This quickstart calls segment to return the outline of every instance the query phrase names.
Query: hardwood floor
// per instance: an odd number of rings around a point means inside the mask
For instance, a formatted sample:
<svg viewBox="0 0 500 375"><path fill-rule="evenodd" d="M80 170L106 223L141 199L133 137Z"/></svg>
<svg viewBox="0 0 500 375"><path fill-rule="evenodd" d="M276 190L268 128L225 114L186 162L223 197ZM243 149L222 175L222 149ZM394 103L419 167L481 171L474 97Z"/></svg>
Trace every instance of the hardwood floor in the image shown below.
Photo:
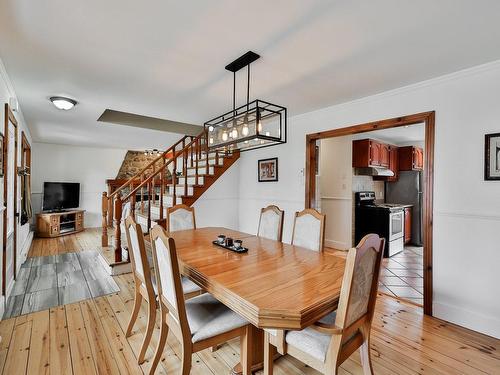
<svg viewBox="0 0 500 375"><path fill-rule="evenodd" d="M0 323L0 368L2 374L147 374L160 333L157 326L144 365L137 366L137 357L141 345L147 317L146 305L142 308L132 336L127 340L124 335L133 304L133 282L130 274L114 277L121 291L107 296L91 299L5 320ZM500 341L433 318L423 316L422 309L410 304L406 304L385 295L379 295L372 331L372 355L375 374L500 374ZM99 249L100 239L98 230L88 230L81 233L56 239L35 239L29 254L35 256ZM193 355L193 367L191 373L196 375L227 374L239 360L239 342L235 340L223 345L215 352L206 350ZM180 369L180 344L170 335L157 374L178 374ZM319 373L292 358L287 356L276 360L275 370L277 375L313 375ZM342 366L341 374L362 374L359 355L355 353Z"/></svg>

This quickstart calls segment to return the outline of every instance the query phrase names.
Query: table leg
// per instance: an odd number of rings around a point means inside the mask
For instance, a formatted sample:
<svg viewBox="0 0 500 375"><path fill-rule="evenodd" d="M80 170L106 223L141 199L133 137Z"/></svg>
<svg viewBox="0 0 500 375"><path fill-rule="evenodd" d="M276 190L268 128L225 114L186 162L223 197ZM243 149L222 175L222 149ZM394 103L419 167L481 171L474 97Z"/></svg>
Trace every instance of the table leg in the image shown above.
<svg viewBox="0 0 500 375"><path fill-rule="evenodd" d="M252 339L253 343L252 350L252 372L254 372L263 369L264 344L264 331L252 325ZM231 374L234 375L242 375L242 368L240 362L232 369Z"/></svg>

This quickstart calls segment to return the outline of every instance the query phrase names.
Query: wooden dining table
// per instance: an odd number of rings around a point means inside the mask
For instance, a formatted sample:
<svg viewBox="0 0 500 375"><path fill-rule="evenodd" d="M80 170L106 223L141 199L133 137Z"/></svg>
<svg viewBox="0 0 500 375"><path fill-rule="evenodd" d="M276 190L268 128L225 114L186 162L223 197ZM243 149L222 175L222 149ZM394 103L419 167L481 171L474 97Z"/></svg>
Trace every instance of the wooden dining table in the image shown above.
<svg viewBox="0 0 500 375"><path fill-rule="evenodd" d="M217 299L249 321L253 325L252 340L252 370L262 369L263 355L263 328L279 328L289 330L299 330L305 328L337 308L346 259L327 252L318 252L222 227L209 227L192 230L177 231L169 234L175 241L181 272L210 293ZM220 234L236 239L241 239L248 252L238 253L222 248L212 243ZM238 364L233 370L234 374L242 373Z"/></svg>

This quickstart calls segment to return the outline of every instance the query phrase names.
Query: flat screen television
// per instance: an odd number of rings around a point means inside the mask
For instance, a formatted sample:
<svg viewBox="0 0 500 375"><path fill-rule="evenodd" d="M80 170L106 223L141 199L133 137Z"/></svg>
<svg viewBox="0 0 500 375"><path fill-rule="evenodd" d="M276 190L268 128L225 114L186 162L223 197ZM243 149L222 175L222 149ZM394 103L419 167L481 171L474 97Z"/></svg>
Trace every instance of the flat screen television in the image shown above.
<svg viewBox="0 0 500 375"><path fill-rule="evenodd" d="M44 182L43 200L42 209L44 211L59 211L79 207L80 189L80 183L54 182Z"/></svg>

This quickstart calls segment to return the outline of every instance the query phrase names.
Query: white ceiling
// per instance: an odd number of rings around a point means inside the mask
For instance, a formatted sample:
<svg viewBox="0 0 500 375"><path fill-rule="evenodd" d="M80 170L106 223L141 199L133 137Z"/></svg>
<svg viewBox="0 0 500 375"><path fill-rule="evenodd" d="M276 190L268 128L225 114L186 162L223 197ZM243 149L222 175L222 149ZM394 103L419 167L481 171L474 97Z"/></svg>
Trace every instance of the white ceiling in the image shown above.
<svg viewBox="0 0 500 375"><path fill-rule="evenodd" d="M415 145L423 145L425 138L425 125L424 123L412 125L373 131L361 133L349 137L353 139L361 139L370 138L398 146Z"/></svg>
<svg viewBox="0 0 500 375"><path fill-rule="evenodd" d="M443 0L313 1L296 0L252 1L216 0L182 1L91 0L79 1L49 0L2 0L0 4L0 55L12 80L25 116L36 141L126 148L165 147L180 135L96 122L105 108L184 122L200 124L231 107L232 75L223 69L226 64L249 49L261 54L262 58L253 64L251 95L287 106L291 114L297 114L409 84L500 58L500 21L500 0ZM53 108L47 98L52 95L68 95L81 102L73 111L63 112ZM242 103L244 92L242 88L237 102ZM244 73L238 81L244 83Z"/></svg>

